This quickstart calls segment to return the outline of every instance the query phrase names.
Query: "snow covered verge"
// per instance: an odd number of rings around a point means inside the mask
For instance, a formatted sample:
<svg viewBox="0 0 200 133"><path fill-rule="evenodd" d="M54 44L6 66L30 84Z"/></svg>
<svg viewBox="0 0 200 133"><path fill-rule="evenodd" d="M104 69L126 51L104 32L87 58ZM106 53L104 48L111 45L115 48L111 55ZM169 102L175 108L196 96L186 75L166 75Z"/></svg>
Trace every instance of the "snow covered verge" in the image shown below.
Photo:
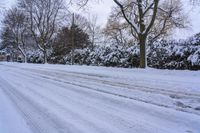
<svg viewBox="0 0 200 133"><path fill-rule="evenodd" d="M130 133L134 132L141 133L153 133L157 132L162 133L199 133L200 129L200 71L176 70L160 70L149 68L145 70L141 69L117 68L105 67L85 66L51 65L11 63L2 62L0 65L0 91L9 98L15 101L14 103L18 105L17 108L23 111L23 116L30 126L35 132L47 133L67 132L75 133L79 132L86 133ZM12 105L0 99L0 107L5 104ZM0 123L5 118L0 115Z"/></svg>

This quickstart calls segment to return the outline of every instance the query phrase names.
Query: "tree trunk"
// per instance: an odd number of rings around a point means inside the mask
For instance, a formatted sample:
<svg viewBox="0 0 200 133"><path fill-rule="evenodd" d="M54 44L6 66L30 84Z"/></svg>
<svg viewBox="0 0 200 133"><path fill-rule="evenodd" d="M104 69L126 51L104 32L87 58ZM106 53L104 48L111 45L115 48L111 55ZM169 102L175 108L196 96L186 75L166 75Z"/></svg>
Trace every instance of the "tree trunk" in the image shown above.
<svg viewBox="0 0 200 133"><path fill-rule="evenodd" d="M72 38L72 43L71 41L72 45L71 56L71 65L74 65L74 55L75 43L74 45L75 41L74 38L75 40L74 29L74 25L75 27L74 20L75 18L73 17L75 17L73 12L72 19L72 23L71 28L72 34L71 38L72 36L71 40Z"/></svg>
<svg viewBox="0 0 200 133"><path fill-rule="evenodd" d="M24 59L24 63L27 63L27 58L25 54Z"/></svg>
<svg viewBox="0 0 200 133"><path fill-rule="evenodd" d="M48 63L47 60L47 55L46 46L44 46L43 54L44 58L44 62L42 63L47 64Z"/></svg>
<svg viewBox="0 0 200 133"><path fill-rule="evenodd" d="M24 63L27 63L27 57L25 51L26 50L23 50L19 45L18 48L23 56L24 60Z"/></svg>
<svg viewBox="0 0 200 133"><path fill-rule="evenodd" d="M146 36L142 35L140 36L142 37L139 37L140 51L140 68L146 68Z"/></svg>

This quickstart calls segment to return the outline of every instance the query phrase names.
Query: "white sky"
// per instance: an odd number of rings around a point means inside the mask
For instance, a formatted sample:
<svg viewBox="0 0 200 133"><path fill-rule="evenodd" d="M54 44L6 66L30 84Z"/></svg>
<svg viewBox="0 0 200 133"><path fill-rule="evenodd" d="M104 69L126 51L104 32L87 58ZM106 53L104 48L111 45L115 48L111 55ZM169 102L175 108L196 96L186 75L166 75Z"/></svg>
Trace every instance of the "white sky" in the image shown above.
<svg viewBox="0 0 200 133"><path fill-rule="evenodd" d="M200 6L193 6L188 3L188 0L182 0L184 4L185 10L186 13L189 14L189 19L191 23L191 25L189 29L181 30L177 30L174 35L176 39L177 38L182 39L190 36L196 33L199 33L200 31ZM83 12L82 10L78 12L82 12L86 17L88 12L93 13L93 14L98 16L98 24L102 26L105 25L110 12L111 12L111 8L116 4L112 1L114 0L100 0L102 1L97 3L93 1L89 3L89 9ZM15 0L0 0L0 4L2 3L6 4L4 6L8 8L12 6L17 1ZM75 9L76 11L78 10L76 9ZM0 18L1 20L1 16Z"/></svg>

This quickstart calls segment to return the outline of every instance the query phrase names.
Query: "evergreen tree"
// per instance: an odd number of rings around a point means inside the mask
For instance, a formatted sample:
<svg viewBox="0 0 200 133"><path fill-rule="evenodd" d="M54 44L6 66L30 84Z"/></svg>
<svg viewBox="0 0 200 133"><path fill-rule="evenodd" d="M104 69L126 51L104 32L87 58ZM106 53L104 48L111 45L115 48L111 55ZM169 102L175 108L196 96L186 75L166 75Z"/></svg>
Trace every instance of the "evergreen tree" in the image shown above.
<svg viewBox="0 0 200 133"><path fill-rule="evenodd" d="M72 32L72 28L64 27L58 32L55 42L53 46L53 50L52 55L54 64L55 63L62 63L62 61L65 56L66 55L70 53L73 47L72 44L72 37L73 31L74 33L74 49L81 49L85 48L90 45L89 35L86 33L80 28L76 25L74 25L74 31L73 30Z"/></svg>

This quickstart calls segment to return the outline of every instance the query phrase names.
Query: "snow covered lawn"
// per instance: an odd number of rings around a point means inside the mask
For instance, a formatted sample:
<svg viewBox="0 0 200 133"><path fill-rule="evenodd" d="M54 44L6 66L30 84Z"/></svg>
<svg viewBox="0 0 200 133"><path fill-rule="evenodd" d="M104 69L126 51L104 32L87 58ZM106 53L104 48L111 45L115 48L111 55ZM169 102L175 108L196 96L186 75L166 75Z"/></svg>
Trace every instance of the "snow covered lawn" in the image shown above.
<svg viewBox="0 0 200 133"><path fill-rule="evenodd" d="M10 63L0 62L0 133L90 133L200 133L200 71L183 71L167 70L145 69L147 70L137 69L109 68L103 67L81 66L50 65Z"/></svg>

